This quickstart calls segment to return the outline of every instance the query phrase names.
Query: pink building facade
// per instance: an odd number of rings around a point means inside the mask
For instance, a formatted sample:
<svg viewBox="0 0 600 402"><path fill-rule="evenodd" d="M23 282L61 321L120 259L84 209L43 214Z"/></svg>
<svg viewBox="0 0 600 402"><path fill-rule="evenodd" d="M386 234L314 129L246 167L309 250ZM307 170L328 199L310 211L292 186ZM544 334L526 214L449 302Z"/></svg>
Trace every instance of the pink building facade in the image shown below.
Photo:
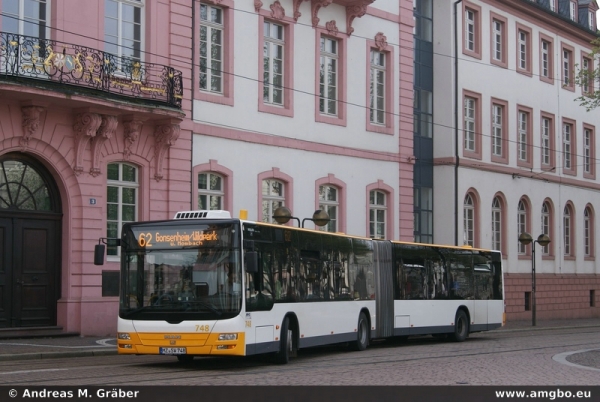
<svg viewBox="0 0 600 402"><path fill-rule="evenodd" d="M315 209L326 208L335 215L335 224L326 229L357 235L412 240L413 214L412 89L413 77L412 4L411 0L265 1L89 0L84 8L76 0L0 0L0 223L0 328L53 327L83 335L115 335L119 288L119 249L108 242L104 266L94 266L94 246L103 238L119 237L122 223L173 218L175 211L206 208L249 211L248 219L269 220L271 209L281 204L290 208L295 216L310 217ZM283 49L282 71L265 62L265 45ZM324 59L337 70L321 83L320 73ZM262 84L268 74L282 78L267 88Z"/></svg>
<svg viewBox="0 0 600 402"><path fill-rule="evenodd" d="M116 333L119 280L118 250L110 245L104 266L93 266L93 250L99 239L117 235L121 224L131 220L169 219L178 210L189 208L191 130L186 115L190 108L191 13L189 2L95 0L82 3L74 0L48 1L3 1L0 6L0 185L0 328L57 326L82 335L107 335Z"/></svg>

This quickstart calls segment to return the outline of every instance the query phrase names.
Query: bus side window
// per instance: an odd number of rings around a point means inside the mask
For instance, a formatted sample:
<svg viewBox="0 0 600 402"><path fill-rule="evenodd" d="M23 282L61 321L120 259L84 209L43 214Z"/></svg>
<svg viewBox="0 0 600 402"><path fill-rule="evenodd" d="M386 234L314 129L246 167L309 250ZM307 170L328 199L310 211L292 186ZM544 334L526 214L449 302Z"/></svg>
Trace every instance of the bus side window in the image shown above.
<svg viewBox="0 0 600 402"><path fill-rule="evenodd" d="M247 274L247 282L246 303L248 311L270 310L273 306L273 302L272 283L273 279L272 270L272 252L269 250L262 250L258 246L258 272L251 274Z"/></svg>

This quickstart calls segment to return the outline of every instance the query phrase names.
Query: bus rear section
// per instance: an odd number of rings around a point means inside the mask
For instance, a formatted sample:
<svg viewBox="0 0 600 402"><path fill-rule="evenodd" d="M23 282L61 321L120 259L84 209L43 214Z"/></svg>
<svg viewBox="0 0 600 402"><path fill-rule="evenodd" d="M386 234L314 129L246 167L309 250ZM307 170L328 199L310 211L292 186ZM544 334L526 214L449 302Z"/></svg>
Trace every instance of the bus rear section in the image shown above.
<svg viewBox="0 0 600 402"><path fill-rule="evenodd" d="M441 337L449 337L459 341L465 340L469 333L491 330L502 326L504 321L504 309L503 276L500 253L496 251L459 247L393 242L392 248L394 311L393 319L395 336L404 336L429 334Z"/></svg>

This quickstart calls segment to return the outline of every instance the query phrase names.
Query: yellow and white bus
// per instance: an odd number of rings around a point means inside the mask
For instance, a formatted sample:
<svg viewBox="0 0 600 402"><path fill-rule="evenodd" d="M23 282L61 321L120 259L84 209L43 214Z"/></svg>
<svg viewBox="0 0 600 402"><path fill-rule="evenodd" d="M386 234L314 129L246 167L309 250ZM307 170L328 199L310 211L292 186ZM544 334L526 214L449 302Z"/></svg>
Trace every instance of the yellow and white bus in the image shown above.
<svg viewBox="0 0 600 402"><path fill-rule="evenodd" d="M197 356L234 355L239 356L272 353L277 363L286 363L302 348L347 342L354 350L364 350L372 339L428 334L464 341L471 332L490 330L502 326L504 317L503 280L500 252L489 250L380 240L237 219L225 211L188 211L177 213L174 220L132 223L123 226L121 240L121 278L118 326L118 352L122 354L151 354L174 355L183 363Z"/></svg>

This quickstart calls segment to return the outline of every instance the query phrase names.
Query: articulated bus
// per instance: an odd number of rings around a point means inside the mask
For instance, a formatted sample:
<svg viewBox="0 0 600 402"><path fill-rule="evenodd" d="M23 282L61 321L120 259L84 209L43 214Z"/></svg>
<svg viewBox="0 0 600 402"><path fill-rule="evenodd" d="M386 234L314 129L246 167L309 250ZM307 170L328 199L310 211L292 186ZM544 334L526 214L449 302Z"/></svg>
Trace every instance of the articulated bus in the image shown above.
<svg viewBox="0 0 600 402"><path fill-rule="evenodd" d="M498 328L504 324L503 278L500 252L490 250L381 240L232 218L228 211L188 211L177 213L174 220L124 224L120 241L121 253L120 303L118 318L118 352L122 354L156 354L176 356L181 362L189 362L196 356L243 356L271 353L276 362L284 364L302 348L343 343L355 350L364 350L372 339L429 335L464 341L470 333Z"/></svg>

